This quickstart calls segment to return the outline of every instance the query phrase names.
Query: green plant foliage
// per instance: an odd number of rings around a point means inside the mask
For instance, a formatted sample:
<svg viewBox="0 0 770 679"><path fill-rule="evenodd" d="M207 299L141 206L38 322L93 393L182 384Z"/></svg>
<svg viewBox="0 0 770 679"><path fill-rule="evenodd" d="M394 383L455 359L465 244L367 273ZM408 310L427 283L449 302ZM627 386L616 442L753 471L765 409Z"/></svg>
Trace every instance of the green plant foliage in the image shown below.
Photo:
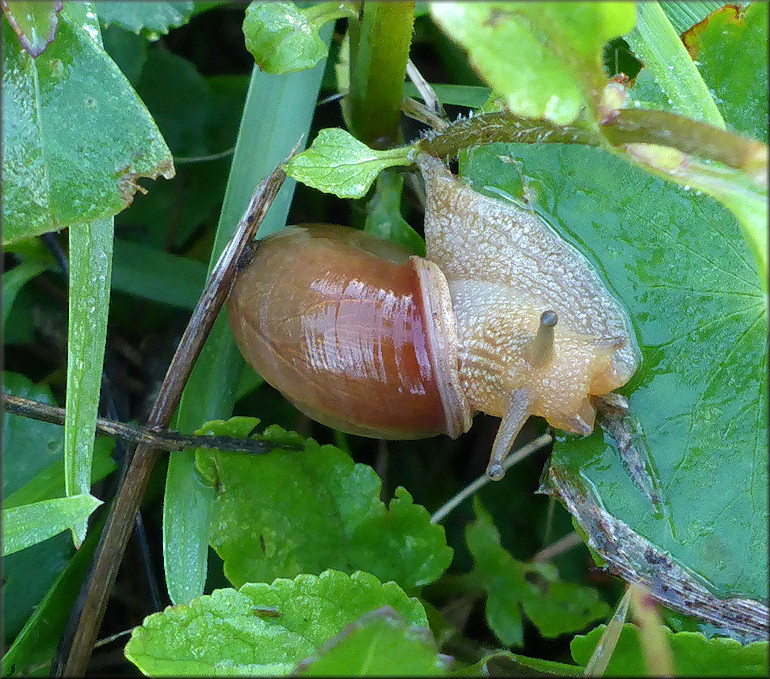
<svg viewBox="0 0 770 679"><path fill-rule="evenodd" d="M705 82L714 94L728 126L738 132L766 142L768 137L768 120L767 99L768 65L766 56L768 47L768 6L766 2L752 2L747 8L739 10L736 5L728 5L710 15L704 22L695 26L683 36L688 50L695 60Z"/></svg>
<svg viewBox="0 0 770 679"><path fill-rule="evenodd" d="M488 87L431 83L431 86L442 104L449 104L468 107L476 109L480 108L489 100L491 92ZM420 94L412 82L406 82L404 85L404 95L416 98L420 98Z"/></svg>
<svg viewBox="0 0 770 679"><path fill-rule="evenodd" d="M13 638L13 643L6 642L7 649L2 658L2 675L30 676L43 669L44 675L54 655L74 602L91 563L104 521L103 517L97 520L80 549L75 551L68 536L62 535L3 559L5 576L8 580L10 562L17 560L15 571L19 571L18 564L19 558L25 558L23 582L24 588L28 589L44 562L39 558L41 549L62 538L63 547L74 553L49 588L24 617L26 621L18 635L11 636L5 631L6 639ZM6 612L9 607L14 606L14 616L20 612L15 606L17 601L8 596L8 588L6 583L4 601L4 623L13 618ZM30 573L29 563L35 563L34 573Z"/></svg>
<svg viewBox="0 0 770 679"><path fill-rule="evenodd" d="M117 26L112 26L101 29L104 48L126 77L135 89L149 53L148 42L141 36Z"/></svg>
<svg viewBox="0 0 770 679"><path fill-rule="evenodd" d="M197 302L206 279L206 268L204 264L190 259L170 254L154 248L128 241L116 240L113 264L112 283L114 289L147 299L185 309L192 309ZM149 280L146 274L148 270L153 271L153 276Z"/></svg>
<svg viewBox="0 0 770 679"><path fill-rule="evenodd" d="M3 415L3 508L6 509L64 496L63 429L59 426L5 413ZM46 593L71 559L75 551L70 537L61 534L3 558L4 639L7 646L11 644L29 616L37 609ZM24 376L7 372L2 375L5 393L25 397L42 403L55 404L48 388L34 383ZM96 444L91 475L96 482L113 471L116 466L110 456L113 445L111 439L99 439ZM29 563L35 563L35 568L30 570Z"/></svg>
<svg viewBox="0 0 770 679"><path fill-rule="evenodd" d="M3 497L3 508L10 508L56 498L64 495L64 460L60 458L41 471L16 491ZM117 469L117 466L111 456L113 445L112 439L97 439L94 451L91 477L94 483L98 482ZM19 421L31 421L26 418L14 417L14 429ZM60 442L62 430L58 428ZM57 450L61 451L60 445Z"/></svg>
<svg viewBox="0 0 770 679"><path fill-rule="evenodd" d="M3 527L3 557L45 540L61 532L76 523L84 522L102 502L90 494L83 494L37 502L8 509L3 509L2 517Z"/></svg>
<svg viewBox="0 0 770 679"><path fill-rule="evenodd" d="M54 39L58 25L58 16L63 6L61 0L55 0L43 2L33 2L22 0L10 0L4 3L5 14L17 35L24 49L33 57L38 57Z"/></svg>
<svg viewBox="0 0 770 679"><path fill-rule="evenodd" d="M522 3L432 3L431 9L432 16L442 29L469 51L470 61L497 94L502 96L513 113L536 118L544 118L558 124L568 124L576 118L586 103L592 104L592 91L604 78L601 60L605 42L627 32L634 24L634 5L630 3Z"/></svg>
<svg viewBox="0 0 770 679"><path fill-rule="evenodd" d="M354 463L346 453L331 445L321 445L273 425L263 433L267 440L290 446L304 445L303 453L275 449L267 456L248 456L201 449L196 454L198 469L206 481L218 490L210 530L210 544L223 559L226 577L236 586L249 582L268 582L277 577L292 577L301 573L319 573L328 567L343 571L366 570L382 580L394 580L407 589L424 585L436 580L451 562L452 550L446 545L443 527L430 523L427 511L421 505L414 505L408 492L400 487L387 509L379 499L381 482L370 466ZM229 423L220 421L207 424L199 433L246 437L259 421L252 418L233 418Z"/></svg>
<svg viewBox="0 0 770 679"><path fill-rule="evenodd" d="M36 60L24 51L7 21L3 18L3 119L8 123L3 125L3 241L7 242L116 214L131 202L138 177L172 177L174 172L169 152L145 108L119 70L84 28L70 18L65 9L60 15L56 40Z"/></svg>
<svg viewBox="0 0 770 679"><path fill-rule="evenodd" d="M413 229L403 218L401 214L401 198L404 180L403 175L387 170L380 173L377 179L375 191L367 205L367 213L364 230L378 237L393 241L401 245L414 254L425 257L425 242L422 236Z"/></svg>
<svg viewBox="0 0 770 679"><path fill-rule="evenodd" d="M427 629L413 626L389 608L382 608L366 614L346 627L344 631L325 645L318 653L318 658L311 658L303 662L296 673L300 676L446 676L446 659L438 655L435 642Z"/></svg>
<svg viewBox="0 0 770 679"><path fill-rule="evenodd" d="M298 181L325 192L332 193L341 198L359 198L365 195L381 170L395 166L412 164L409 155L409 147L401 147L388 150L374 150L357 140L347 132L339 128L322 129L309 149L291 159L285 166L286 173Z"/></svg>
<svg viewBox="0 0 770 679"><path fill-rule="evenodd" d="M46 261L36 260L29 260L21 263L10 270L3 273L2 278L2 288L3 292L2 307L2 312L3 326L7 326L8 318L16 296L23 286L33 278L44 271L49 268L50 264Z"/></svg>
<svg viewBox="0 0 770 679"><path fill-rule="evenodd" d="M673 0L663 0L660 4L669 21L670 21L677 34L681 35L695 24L701 21L705 18L712 12L722 7L724 3L717 0L693 0L689 1Z"/></svg>
<svg viewBox="0 0 770 679"><path fill-rule="evenodd" d="M2 459L2 497L6 498L29 482L34 476L56 461L62 459L63 452L61 427L48 423L12 415L5 411L2 415L2 448L4 452ZM16 373L3 372L3 392L51 405L55 404L49 387L35 384L27 377Z"/></svg>
<svg viewBox="0 0 770 679"><path fill-rule="evenodd" d="M654 76L656 81L668 97L675 111L693 119L702 121L723 129L725 126L721 114L694 63L658 2L639 3L637 25L625 37L637 57Z"/></svg>
<svg viewBox="0 0 770 679"><path fill-rule="evenodd" d="M465 671L452 673L466 676L477 674L484 676L528 676L533 669L539 675L553 675L565 677L584 677L584 667L558 662L528 657L503 650L497 650L487 654L479 661Z"/></svg>
<svg viewBox="0 0 770 679"><path fill-rule="evenodd" d="M477 149L461 171L479 188L494 187L521 201L522 177L529 188L527 196L551 225L586 254L630 314L642 352L642 363L631 383L624 388L642 432L636 443L649 453L661 492L661 507L654 507L630 478L611 438L598 430L590 438L560 438L551 461L587 479L608 511L708 581L720 596L767 597L767 502L766 307L757 267L731 214L709 198L659 180L600 150L556 145L545 147L495 145Z"/></svg>
<svg viewBox="0 0 770 679"><path fill-rule="evenodd" d="M155 40L168 33L170 29L181 26L188 22L194 12L194 3L190 1L171 2L167 1L144 1L116 2L108 0L104 1L99 1L96 6L100 22L105 26L116 25L140 35L149 40Z"/></svg>
<svg viewBox="0 0 770 679"><path fill-rule="evenodd" d="M252 2L247 8L243 28L247 50L254 56L257 65L265 72L275 74L284 74L312 68L328 55L328 46L318 33L325 23L344 17L357 17L358 10L353 7L353 3L341 2L315 3L301 10L292 2Z"/></svg>
<svg viewBox="0 0 770 679"><path fill-rule="evenodd" d="M600 600L595 589L559 581L557 569L551 564L521 562L516 560L501 547L499 534L490 516L483 508L477 498L473 500L477 519L466 527L466 542L474 560L474 570L471 576L487 593L486 611L488 624L504 645L521 646L523 642L523 611L538 628L543 636L550 637L583 629L591 622L609 616L610 610L606 603Z"/></svg>
<svg viewBox="0 0 770 679"><path fill-rule="evenodd" d="M65 487L67 496L79 495L88 492L91 486L91 471L96 421L100 399L111 282L112 249L114 236L113 219L96 219L90 224L72 225L69 231L69 294L68 350L65 435ZM75 546L80 548L88 527L84 521L72 527Z"/></svg>
<svg viewBox="0 0 770 679"><path fill-rule="evenodd" d="M665 627L663 633L671 649L676 676L688 677L711 676L768 676L768 642L757 642L744 646L736 640L718 637L708 640L699 632L673 632ZM604 676L649 676L644 660L644 654L641 646L639 628L627 622L623 628ZM584 665L588 662L606 626L601 625L587 634L576 636L571 643L571 653L575 662Z"/></svg>
<svg viewBox="0 0 770 679"><path fill-rule="evenodd" d="M129 211L116 216L116 227L140 225L147 235L147 244L160 249L183 247L203 225L216 223L225 193L226 184L234 147L249 83L249 76L227 76L203 77L190 62L166 51L152 50L137 82L137 91L154 117L174 156L178 171L178 182L188 189L181 194L176 182L158 182L147 195L137 195Z"/></svg>
<svg viewBox="0 0 770 679"><path fill-rule="evenodd" d="M389 605L411 625L426 627L427 621L423 608L416 599L409 599L395 583L381 584L373 575L361 572L348 575L330 569L320 575L299 575L293 580L279 579L270 584L246 584L238 590L224 589L150 616L134 631L125 651L126 657L148 675L285 675L293 671L299 662L317 652L323 645L366 612Z"/></svg>

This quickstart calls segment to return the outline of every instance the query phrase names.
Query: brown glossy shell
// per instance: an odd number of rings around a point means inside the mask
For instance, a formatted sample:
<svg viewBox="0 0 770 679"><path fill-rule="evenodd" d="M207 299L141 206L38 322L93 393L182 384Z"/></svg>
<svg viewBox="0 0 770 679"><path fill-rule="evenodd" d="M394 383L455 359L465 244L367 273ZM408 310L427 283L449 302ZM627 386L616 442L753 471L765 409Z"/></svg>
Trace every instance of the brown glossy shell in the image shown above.
<svg viewBox="0 0 770 679"><path fill-rule="evenodd" d="M347 227L324 225L288 228L261 241L250 263L239 272L227 303L231 330L244 356L254 369L311 418L343 431L368 436L388 438L416 438L445 433L455 437L470 427L470 410L460 390L455 327L447 281L435 264L413 256L392 244Z"/></svg>

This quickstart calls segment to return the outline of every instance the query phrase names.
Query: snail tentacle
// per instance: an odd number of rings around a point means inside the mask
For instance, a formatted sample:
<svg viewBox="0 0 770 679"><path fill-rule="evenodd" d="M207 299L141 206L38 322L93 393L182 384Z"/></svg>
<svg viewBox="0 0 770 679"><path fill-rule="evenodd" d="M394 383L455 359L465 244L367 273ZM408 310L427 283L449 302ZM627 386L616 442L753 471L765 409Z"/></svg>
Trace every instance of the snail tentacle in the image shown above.
<svg viewBox="0 0 770 679"><path fill-rule="evenodd" d="M505 472L502 464L509 452L516 437L530 414L530 407L533 401L533 395L527 388L523 387L513 391L506 411L502 418L492 449L489 463L487 469L487 474L494 480L501 480L504 476Z"/></svg>

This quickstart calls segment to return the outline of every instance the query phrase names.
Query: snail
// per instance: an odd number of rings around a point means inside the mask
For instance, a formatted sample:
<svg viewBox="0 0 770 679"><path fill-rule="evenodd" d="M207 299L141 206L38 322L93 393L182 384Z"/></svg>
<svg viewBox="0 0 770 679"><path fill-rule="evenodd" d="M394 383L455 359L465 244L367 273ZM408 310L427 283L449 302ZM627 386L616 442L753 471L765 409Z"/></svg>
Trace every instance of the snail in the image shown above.
<svg viewBox="0 0 770 679"><path fill-rule="evenodd" d="M413 256L395 244L347 227L324 225L288 227L257 242L251 258L238 272L227 303L230 326L239 348L252 367L310 418L352 434L391 439L421 438L443 433L455 438L470 428L473 414L478 411L502 418L486 472L495 480L503 477L502 463L523 423L531 415L543 416L553 427L585 435L592 432L596 413L591 397L606 395L625 384L635 372L639 356L625 311L609 292L586 259L529 209L478 193L433 157L422 153L415 158L426 185L425 231L426 258Z"/></svg>

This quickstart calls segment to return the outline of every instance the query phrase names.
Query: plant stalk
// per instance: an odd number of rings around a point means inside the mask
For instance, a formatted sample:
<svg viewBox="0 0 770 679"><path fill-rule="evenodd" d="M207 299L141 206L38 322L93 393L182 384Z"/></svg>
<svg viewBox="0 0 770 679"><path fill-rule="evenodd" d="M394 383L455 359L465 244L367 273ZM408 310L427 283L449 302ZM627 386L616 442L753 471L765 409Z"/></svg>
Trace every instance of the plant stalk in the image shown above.
<svg viewBox="0 0 770 679"><path fill-rule="evenodd" d="M350 21L350 90L347 99L351 132L359 139L373 148L387 148L403 142L400 126L403 85L409 56L414 18L414 2L368 2L364 4L361 21Z"/></svg>

